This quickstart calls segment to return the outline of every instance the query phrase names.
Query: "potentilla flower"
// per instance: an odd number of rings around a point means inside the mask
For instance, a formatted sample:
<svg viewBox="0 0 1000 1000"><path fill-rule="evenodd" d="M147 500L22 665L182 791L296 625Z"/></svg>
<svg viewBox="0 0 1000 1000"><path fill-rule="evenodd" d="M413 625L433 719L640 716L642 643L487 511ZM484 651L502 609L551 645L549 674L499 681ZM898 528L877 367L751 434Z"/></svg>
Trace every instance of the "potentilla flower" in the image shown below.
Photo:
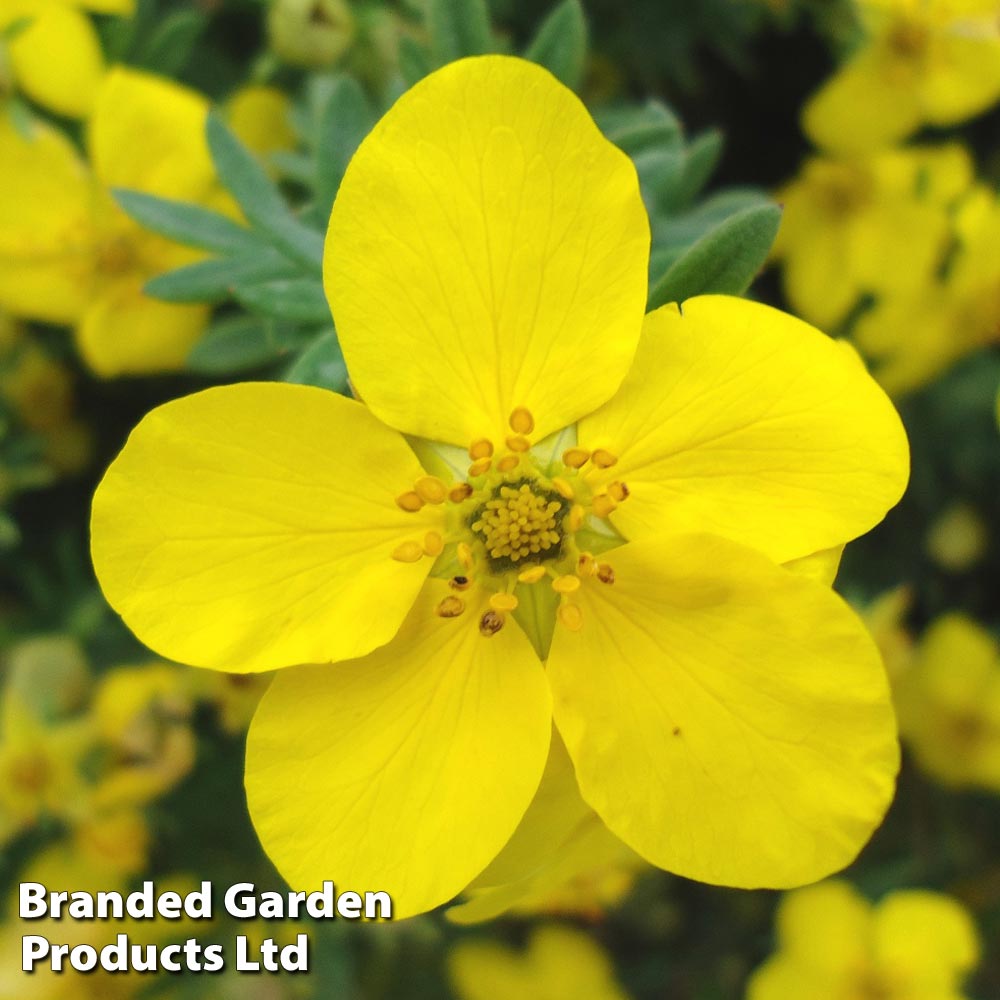
<svg viewBox="0 0 1000 1000"><path fill-rule="evenodd" d="M830 587L782 564L810 567L879 521L906 485L907 443L895 410L850 349L773 308L725 296L703 296L644 315L650 230L631 161L602 137L582 103L543 69L515 58L483 57L450 64L405 93L360 147L346 173L330 220L325 263L326 290L360 403L314 387L252 383L211 389L157 407L137 427L95 494L92 523L93 560L107 598L137 635L165 657L199 666L250 673L281 668L258 708L248 736L246 781L251 814L266 850L293 886L339 885L388 889L401 916L436 907L467 887L509 840L540 786L554 720L574 766L579 795L617 837L649 862L694 878L736 886L790 886L812 881L852 860L881 818L891 797L899 753L885 675L869 634Z"/></svg>
<svg viewBox="0 0 1000 1000"><path fill-rule="evenodd" d="M134 0L1 0L0 9L0 40L0 90L20 90L33 100L59 114L76 118L86 117L92 109L105 68L100 39L93 23L84 11L90 10L104 14L130 15L134 9Z"/></svg>
<svg viewBox="0 0 1000 1000"><path fill-rule="evenodd" d="M945 894L919 889L893 891L873 906L851 884L835 880L789 893L782 901L777 914L778 949L751 977L746 1000L814 1000L820 996L845 1000L920 1000L933 997L961 999L963 981L979 960L979 941L974 922L962 903Z"/></svg>
<svg viewBox="0 0 1000 1000"><path fill-rule="evenodd" d="M27 138L5 117L0 117L0 179L5 195L0 205L0 306L18 317L74 325L80 352L89 366L101 376L179 369L208 320L207 307L173 305L148 298L141 289L150 277L198 259L199 253L150 233L128 218L112 199L109 188L129 188L164 197L207 204L222 200L203 132L209 105L202 96L169 80L118 67L104 76L87 129L90 168L86 167L65 135L40 121L33 121Z"/></svg>
<svg viewBox="0 0 1000 1000"><path fill-rule="evenodd" d="M855 0L866 38L856 51L803 108L803 128L815 143L828 151L842 153L866 152L892 145L926 125L951 126L983 112L1000 99L1000 8L999 0Z"/></svg>

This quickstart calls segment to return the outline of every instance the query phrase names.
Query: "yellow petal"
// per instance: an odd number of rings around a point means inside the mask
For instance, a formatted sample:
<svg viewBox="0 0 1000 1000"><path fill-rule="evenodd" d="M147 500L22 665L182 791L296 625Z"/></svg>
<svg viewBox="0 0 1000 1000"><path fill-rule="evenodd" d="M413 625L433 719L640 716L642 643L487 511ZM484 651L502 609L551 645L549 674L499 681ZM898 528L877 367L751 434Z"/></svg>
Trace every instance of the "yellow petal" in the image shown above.
<svg viewBox="0 0 1000 1000"><path fill-rule="evenodd" d="M816 972L831 976L840 970L848 971L867 962L872 921L871 905L849 882L833 879L789 893L782 899L777 915L777 927L781 950Z"/></svg>
<svg viewBox="0 0 1000 1000"><path fill-rule="evenodd" d="M138 276L114 282L87 307L76 333L78 347L83 358L96 374L108 378L124 374L147 374L182 370L191 349L204 331L209 313L208 307L169 304L146 296L142 291L143 279Z"/></svg>
<svg viewBox="0 0 1000 1000"><path fill-rule="evenodd" d="M21 135L6 115L0 114L0 239L0 307L15 315L56 323L72 322L79 316L89 297L91 281L91 182L72 144L58 131L38 121L32 122L30 139Z"/></svg>
<svg viewBox="0 0 1000 1000"><path fill-rule="evenodd" d="M590 477L598 485L617 478L626 482L632 494L611 516L616 527L629 539L672 531L709 531L751 545L781 563L841 544L875 526L902 495L908 475L908 447L903 427L892 405L852 351L791 316L748 300L708 295L649 314L632 371L613 401L579 423L578 438L587 448L606 448L620 459L614 467Z"/></svg>
<svg viewBox="0 0 1000 1000"><path fill-rule="evenodd" d="M959 28L950 33L942 33L935 39L933 55L921 83L921 94L927 121L937 125L952 125L987 110L1000 99L1000 35L996 26L997 5L993 4L992 23L984 26L983 37L966 37Z"/></svg>
<svg viewBox="0 0 1000 1000"><path fill-rule="evenodd" d="M920 70L916 64L895 57L882 42L867 46L837 71L806 104L802 116L803 129L814 143L827 151L844 154L857 154L888 146L904 138L920 124L922 115L919 93Z"/></svg>
<svg viewBox="0 0 1000 1000"><path fill-rule="evenodd" d="M295 149L296 137L289 121L293 103L283 91L275 87L260 85L247 85L236 92L228 103L227 111L230 126L245 145L257 154L265 157L277 151Z"/></svg>
<svg viewBox="0 0 1000 1000"><path fill-rule="evenodd" d="M202 200L215 183L215 174L204 133L208 104L206 99L192 90L169 80L131 69L116 67L106 75L98 93L88 135L91 157L97 177L107 186L134 189L163 197L192 201Z"/></svg>
<svg viewBox="0 0 1000 1000"><path fill-rule="evenodd" d="M907 890L893 893L884 899L875 910L874 929L874 949L879 961L888 969L899 969L914 983L931 995L931 988L945 989L958 987L964 977L979 961L979 941L975 925L970 914L958 901L939 893L920 890Z"/></svg>
<svg viewBox="0 0 1000 1000"><path fill-rule="evenodd" d="M324 879L333 879L341 890L386 890L392 897L396 916L409 916L434 908L460 892L498 852L524 814L541 778L550 739L551 707L544 672L527 639L512 623L487 639L477 629L478 614L487 607L485 593L473 594L464 615L446 620L435 615L434 606L451 591L444 581L430 580L394 641L360 661L280 672L263 698L248 735L246 781L251 816L266 852L295 889L316 889Z"/></svg>
<svg viewBox="0 0 1000 1000"><path fill-rule="evenodd" d="M375 413L391 425L422 437L463 445L482 437L503 437L511 410L524 406L535 416L535 440L570 423L612 396L635 353L646 297L649 230L634 168L626 156L602 137L582 103L544 69L519 59L491 56L454 62L424 79L398 101L362 145L349 166L332 213L325 254L325 286L354 384Z"/></svg>
<svg viewBox="0 0 1000 1000"><path fill-rule="evenodd" d="M460 1000L549 1000L553 998L572 998L576 1000L629 1000L616 981L612 963L592 938L582 931L550 924L535 930L526 953L519 954L498 943L490 941L463 941L451 952L448 963L451 979Z"/></svg>
<svg viewBox="0 0 1000 1000"><path fill-rule="evenodd" d="M801 573L828 586L832 586L836 580L844 550L844 546L838 546L820 551L788 562L784 564L786 568L794 572Z"/></svg>
<svg viewBox="0 0 1000 1000"><path fill-rule="evenodd" d="M59 114L71 117L84 117L90 112L104 68L99 39L90 19L68 5L24 3L20 0L5 0L12 5L12 11L4 10L0 17L4 22L24 15L31 18L31 23L8 43L8 51L15 78L19 87L34 100Z"/></svg>
<svg viewBox="0 0 1000 1000"><path fill-rule="evenodd" d="M876 647L853 612L828 588L773 565L757 553L720 538L699 535L628 544L612 553L616 580L610 587L593 584L578 592L585 625L580 632L556 629L548 665L556 721L574 764L583 797L619 837L651 863L687 877L737 887L789 887L814 881L850 863L878 825L892 796L899 753L886 679Z"/></svg>
<svg viewBox="0 0 1000 1000"><path fill-rule="evenodd" d="M395 561L390 555L403 540L420 538L441 519L440 507L408 515L393 501L422 471L403 439L377 422L361 404L320 389L276 383L249 383L206 390L159 406L140 422L99 486L94 500L91 531L94 566L108 601L144 643L167 658L194 665L252 673L301 663L323 663L362 655L389 640L397 630L430 568L428 558L412 564Z"/></svg>

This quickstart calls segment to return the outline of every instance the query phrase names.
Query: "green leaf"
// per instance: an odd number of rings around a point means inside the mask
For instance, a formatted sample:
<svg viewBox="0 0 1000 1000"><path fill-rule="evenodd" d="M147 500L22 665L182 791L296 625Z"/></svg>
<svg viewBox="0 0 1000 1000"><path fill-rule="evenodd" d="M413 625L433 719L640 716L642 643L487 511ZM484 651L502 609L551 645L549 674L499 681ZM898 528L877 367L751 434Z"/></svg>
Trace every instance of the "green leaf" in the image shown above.
<svg viewBox="0 0 1000 1000"><path fill-rule="evenodd" d="M211 259L192 264L153 278L144 287L146 294L166 301L182 303L215 303L222 302L232 297L237 287L255 282L301 277L302 268L272 249L261 252Z"/></svg>
<svg viewBox="0 0 1000 1000"><path fill-rule="evenodd" d="M359 83L349 76L337 76L320 117L317 130L316 155L316 180L315 191L318 212L328 216L348 163L373 124L373 115L366 96Z"/></svg>
<svg viewBox="0 0 1000 1000"><path fill-rule="evenodd" d="M150 68L165 76L176 76L186 67L191 58L195 46L207 23L206 14L196 10L183 10L166 16L137 53L134 60L138 65Z"/></svg>
<svg viewBox="0 0 1000 1000"><path fill-rule="evenodd" d="M439 65L468 56L484 54L492 51L492 43L489 14L485 0L429 0L427 11L427 25L430 37L432 55Z"/></svg>
<svg viewBox="0 0 1000 1000"><path fill-rule="evenodd" d="M684 167L675 196L675 202L680 205L687 205L698 195L716 168L722 152L724 140L722 134L716 130L710 130L700 135L691 142L688 148Z"/></svg>
<svg viewBox="0 0 1000 1000"><path fill-rule="evenodd" d="M331 330L316 338L299 356L284 374L284 381L298 384L319 386L344 394L348 389L348 379L346 366L335 331Z"/></svg>
<svg viewBox="0 0 1000 1000"><path fill-rule="evenodd" d="M330 312L321 283L310 279L292 278L237 286L233 296L248 309L271 317L302 322L323 323L330 321Z"/></svg>
<svg viewBox="0 0 1000 1000"><path fill-rule="evenodd" d="M220 320L212 324L189 354L187 366L190 371L200 374L216 376L258 369L281 360L298 350L315 335L313 330L251 316L237 316Z"/></svg>
<svg viewBox="0 0 1000 1000"><path fill-rule="evenodd" d="M630 156L651 148L677 148L681 146L683 134L679 120L667 106L657 101L651 101L640 107L616 108L604 111L596 115L597 122L607 138Z"/></svg>
<svg viewBox="0 0 1000 1000"><path fill-rule="evenodd" d="M126 213L146 228L176 242L222 254L260 249L260 244L255 240L251 231L220 214L195 205L161 198L136 191L113 188L112 193L118 203Z"/></svg>
<svg viewBox="0 0 1000 1000"><path fill-rule="evenodd" d="M648 306L649 311L671 302L681 302L693 296L706 293L743 294L765 262L780 225L781 211L776 204L750 207L733 215L693 244L651 287Z"/></svg>
<svg viewBox="0 0 1000 1000"><path fill-rule="evenodd" d="M545 67L570 88L576 89L582 81L586 60L588 44L588 34L585 14L579 0L564 0L545 19L525 53L525 57Z"/></svg>
<svg viewBox="0 0 1000 1000"><path fill-rule="evenodd" d="M401 76L408 87L413 85L428 75L434 68L429 52L417 40L408 35L403 35L399 41L399 67Z"/></svg>
<svg viewBox="0 0 1000 1000"><path fill-rule="evenodd" d="M318 275L322 268L323 234L301 224L290 211L277 187L272 183L255 157L236 137L217 113L213 112L208 117L206 133L210 150L221 180L239 204L249 222L274 246Z"/></svg>

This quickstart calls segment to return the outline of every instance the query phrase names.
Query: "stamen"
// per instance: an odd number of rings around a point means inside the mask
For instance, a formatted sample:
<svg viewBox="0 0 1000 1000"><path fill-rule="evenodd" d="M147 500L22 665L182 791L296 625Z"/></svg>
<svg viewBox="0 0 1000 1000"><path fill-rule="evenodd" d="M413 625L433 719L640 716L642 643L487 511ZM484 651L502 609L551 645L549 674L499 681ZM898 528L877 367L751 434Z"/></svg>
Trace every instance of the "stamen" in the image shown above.
<svg viewBox="0 0 1000 1000"><path fill-rule="evenodd" d="M439 504L444 502L447 496L447 486L437 477L428 475L420 478L414 483L414 490L424 502L431 504Z"/></svg>
<svg viewBox="0 0 1000 1000"><path fill-rule="evenodd" d="M453 595L449 595L440 602L435 609L435 613L440 617L445 618L452 618L457 617L463 613L465 609L465 603L458 597Z"/></svg>
<svg viewBox="0 0 1000 1000"><path fill-rule="evenodd" d="M529 435L533 430L535 425L533 417L530 411L524 407L517 407L512 412L509 418L509 427L516 433L522 435Z"/></svg>
<svg viewBox="0 0 1000 1000"><path fill-rule="evenodd" d="M492 442L487 439L480 439L471 444L468 451L470 459L475 460L492 457L494 449Z"/></svg>
<svg viewBox="0 0 1000 1000"><path fill-rule="evenodd" d="M495 593L490 597L489 602L492 609L499 612L509 612L515 610L518 605L518 599L513 594L503 593Z"/></svg>
<svg viewBox="0 0 1000 1000"><path fill-rule="evenodd" d="M597 569L597 577L603 584L613 584L615 581L615 573L613 567L606 563L601 563Z"/></svg>
<svg viewBox="0 0 1000 1000"><path fill-rule="evenodd" d="M601 469L613 467L618 460L617 456L605 449L597 449L591 454L591 459L594 465Z"/></svg>
<svg viewBox="0 0 1000 1000"><path fill-rule="evenodd" d="M492 468L492 459L489 457L483 457L473 462L468 469L468 474L473 478L484 475Z"/></svg>
<svg viewBox="0 0 1000 1000"><path fill-rule="evenodd" d="M568 481L561 477L552 478L552 485L557 491L561 495L568 500L574 499L574 492L572 487Z"/></svg>
<svg viewBox="0 0 1000 1000"><path fill-rule="evenodd" d="M460 503L467 499L471 496L474 491L472 486L469 483L465 482L454 485L449 491L448 496L453 503Z"/></svg>
<svg viewBox="0 0 1000 1000"><path fill-rule="evenodd" d="M537 582L547 574L547 568L543 565L537 565L521 572L517 578L519 582L530 584Z"/></svg>
<svg viewBox="0 0 1000 1000"><path fill-rule="evenodd" d="M448 582L451 588L457 591L466 591L471 585L471 580L467 577L463 575L456 575Z"/></svg>
<svg viewBox="0 0 1000 1000"><path fill-rule="evenodd" d="M414 540L400 543L392 553L392 558L397 561L408 563L414 563L419 561L424 555L424 550L422 545Z"/></svg>
<svg viewBox="0 0 1000 1000"><path fill-rule="evenodd" d="M630 497L630 491L626 483L619 481L614 481L607 487L607 493L617 502L622 502Z"/></svg>
<svg viewBox="0 0 1000 1000"><path fill-rule="evenodd" d="M424 505L424 501L416 491L410 490L396 497L395 502L402 510L409 512L418 512Z"/></svg>
<svg viewBox="0 0 1000 1000"><path fill-rule="evenodd" d="M552 583L552 587L557 593L564 594L569 594L574 592L579 589L581 585L580 577L570 574L555 578Z"/></svg>
<svg viewBox="0 0 1000 1000"><path fill-rule="evenodd" d="M579 530L583 524L585 516L585 509L580 505L576 503L571 509L567 519L568 530L573 533Z"/></svg>
<svg viewBox="0 0 1000 1000"><path fill-rule="evenodd" d="M498 486L490 499L485 502L470 519L471 530L482 539L491 563L491 568L496 572L517 568L522 561L539 562L560 555L563 537L561 528L565 510L565 501L556 493L543 490L530 479Z"/></svg>
<svg viewBox="0 0 1000 1000"><path fill-rule="evenodd" d="M600 518L606 518L617 508L617 504L608 494L602 494L593 498L591 506L594 514Z"/></svg>
<svg viewBox="0 0 1000 1000"><path fill-rule="evenodd" d="M588 552L582 552L578 558L577 567L577 572L579 576L592 576L597 573L598 567L596 560L592 554Z"/></svg>
<svg viewBox="0 0 1000 1000"><path fill-rule="evenodd" d="M573 447L568 449L563 453L562 460L565 465L572 468L581 468L591 458L591 454L588 450L578 447Z"/></svg>
<svg viewBox="0 0 1000 1000"><path fill-rule="evenodd" d="M531 447L531 443L526 437L519 435L511 435L506 438L506 445L512 451L522 453L529 451Z"/></svg>
<svg viewBox="0 0 1000 1000"><path fill-rule="evenodd" d="M456 554L461 565L467 570L473 569L474 565L474 556L471 548L466 542L460 542L457 546Z"/></svg>
<svg viewBox="0 0 1000 1000"><path fill-rule="evenodd" d="M581 631L583 624L583 613L579 606L570 603L564 602L559 607L557 611L557 619L562 625L571 631L576 632Z"/></svg>
<svg viewBox="0 0 1000 1000"><path fill-rule="evenodd" d="M512 455L508 455L498 461L496 466L497 470L503 473L511 471L518 466L520 459L519 455L514 454Z"/></svg>
<svg viewBox="0 0 1000 1000"><path fill-rule="evenodd" d="M494 635L502 629L505 623L505 618L503 614L491 609L483 613L480 619L479 626L479 630L482 635L488 637Z"/></svg>
<svg viewBox="0 0 1000 1000"><path fill-rule="evenodd" d="M440 533L436 531L430 531L425 535L423 549L424 554L433 557L440 555L444 547L444 540Z"/></svg>

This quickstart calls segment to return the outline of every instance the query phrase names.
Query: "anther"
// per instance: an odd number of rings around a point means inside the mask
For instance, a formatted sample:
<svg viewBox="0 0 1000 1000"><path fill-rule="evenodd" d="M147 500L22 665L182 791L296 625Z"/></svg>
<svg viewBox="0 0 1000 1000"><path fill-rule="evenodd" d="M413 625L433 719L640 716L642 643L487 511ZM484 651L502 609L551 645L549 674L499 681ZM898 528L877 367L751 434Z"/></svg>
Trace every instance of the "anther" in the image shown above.
<svg viewBox="0 0 1000 1000"><path fill-rule="evenodd" d="M584 508L580 504L575 504L571 509L567 518L567 528L571 533L579 530L583 525L585 514Z"/></svg>
<svg viewBox="0 0 1000 1000"><path fill-rule="evenodd" d="M515 610L518 605L518 599L513 594L503 593L494 593L489 600L489 604L494 611L501 612L509 612Z"/></svg>
<svg viewBox="0 0 1000 1000"><path fill-rule="evenodd" d="M562 625L571 631L576 632L581 631L583 624L583 614L579 606L569 603L562 603L557 611L557 618Z"/></svg>
<svg viewBox="0 0 1000 1000"><path fill-rule="evenodd" d="M580 554L577 563L577 574L582 577L585 576L592 576L596 574L598 569L598 565L593 555L587 551Z"/></svg>
<svg viewBox="0 0 1000 1000"><path fill-rule="evenodd" d="M574 592L579 589L581 585L580 577L570 574L555 578L552 583L552 587L557 593L564 594L569 594Z"/></svg>
<svg viewBox="0 0 1000 1000"><path fill-rule="evenodd" d="M428 475L420 478L414 483L414 490L424 502L431 504L439 504L444 502L447 496L447 486L437 477Z"/></svg>
<svg viewBox="0 0 1000 1000"><path fill-rule="evenodd" d="M408 563L414 563L419 561L424 555L424 550L422 545L415 541L408 541L402 543L396 547L392 553L392 558L397 561Z"/></svg>
<svg viewBox="0 0 1000 1000"><path fill-rule="evenodd" d="M547 571L545 566L541 565L536 565L525 570L520 573L517 578L519 582L531 584L537 582L545 576Z"/></svg>
<svg viewBox="0 0 1000 1000"><path fill-rule="evenodd" d="M524 407L517 407L511 413L509 419L509 427L516 433L522 435L529 435L533 430L535 425L533 417L530 411Z"/></svg>
<svg viewBox="0 0 1000 1000"><path fill-rule="evenodd" d="M482 457L471 464L468 470L469 477L477 477L485 474L492 468L492 459L489 457Z"/></svg>
<svg viewBox="0 0 1000 1000"><path fill-rule="evenodd" d="M460 503L469 498L474 491L472 486L467 482L454 485L449 491L448 496L453 503Z"/></svg>
<svg viewBox="0 0 1000 1000"><path fill-rule="evenodd" d="M471 444L468 451L470 459L475 460L492 457L494 449L492 442L487 439L480 439Z"/></svg>
<svg viewBox="0 0 1000 1000"><path fill-rule="evenodd" d="M484 612L479 621L479 630L482 635L488 637L494 635L502 629L505 623L505 618L503 614L491 609Z"/></svg>
<svg viewBox="0 0 1000 1000"><path fill-rule="evenodd" d="M497 470L503 473L511 471L519 465L520 457L516 454L512 454L504 457L498 461L496 466Z"/></svg>
<svg viewBox="0 0 1000 1000"><path fill-rule="evenodd" d="M630 491L626 483L619 481L614 481L608 486L607 491L608 495L612 497L616 502L620 503L627 499L630 495Z"/></svg>
<svg viewBox="0 0 1000 1000"><path fill-rule="evenodd" d="M593 498L591 506L594 514L600 518L606 518L617 508L617 504L608 494L602 494Z"/></svg>
<svg viewBox="0 0 1000 1000"><path fill-rule="evenodd" d="M563 453L562 460L565 465L572 468L581 468L591 458L591 454L588 450L577 447L573 447L568 449Z"/></svg>
<svg viewBox="0 0 1000 1000"><path fill-rule="evenodd" d="M424 537L423 551L425 555L433 557L440 555L444 547L444 540L440 533L436 531L429 531Z"/></svg>
<svg viewBox="0 0 1000 1000"><path fill-rule="evenodd" d="M557 477L551 480L554 489L567 500L572 500L574 497L574 492L569 482L562 477Z"/></svg>
<svg viewBox="0 0 1000 1000"><path fill-rule="evenodd" d="M465 609L465 605L461 598L453 595L449 595L440 602L435 609L436 615L443 618L453 618L462 614Z"/></svg>
<svg viewBox="0 0 1000 1000"><path fill-rule="evenodd" d="M617 456L605 449L596 449L591 456L592 463L599 468L609 468L615 465L618 460Z"/></svg>
<svg viewBox="0 0 1000 1000"><path fill-rule="evenodd" d="M511 435L506 438L506 445L512 451L522 453L526 452L531 449L531 444L527 437L519 435Z"/></svg>
<svg viewBox="0 0 1000 1000"><path fill-rule="evenodd" d="M471 570L475 564L471 547L466 542L460 542L457 546L457 557L461 565L467 570Z"/></svg>
<svg viewBox="0 0 1000 1000"><path fill-rule="evenodd" d="M402 510L409 512L415 512L420 510L424 505L424 501L417 492L410 490L396 497L395 502Z"/></svg>
<svg viewBox="0 0 1000 1000"><path fill-rule="evenodd" d="M467 577L463 575L457 575L449 580L449 585L453 590L460 591L466 591L471 585L471 580Z"/></svg>
<svg viewBox="0 0 1000 1000"><path fill-rule="evenodd" d="M600 563L597 569L597 577L603 584L613 584L615 581L615 573L613 567L606 563Z"/></svg>

